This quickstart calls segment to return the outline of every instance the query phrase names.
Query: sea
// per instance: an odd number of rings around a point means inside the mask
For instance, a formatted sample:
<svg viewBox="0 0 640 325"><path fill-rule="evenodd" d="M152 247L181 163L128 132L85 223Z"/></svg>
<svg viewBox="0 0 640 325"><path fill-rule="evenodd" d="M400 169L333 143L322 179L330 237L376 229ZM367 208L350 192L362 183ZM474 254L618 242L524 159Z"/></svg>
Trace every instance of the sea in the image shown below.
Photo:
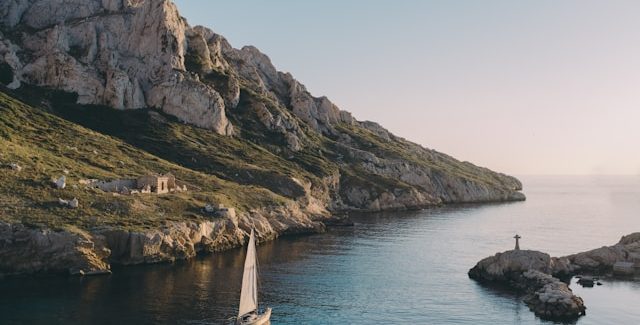
<svg viewBox="0 0 640 325"><path fill-rule="evenodd" d="M555 324L537 318L522 301L521 295L502 289L483 286L468 278L467 271L483 258L514 247L514 235L519 233L521 248L544 251L553 256L561 256L617 243L622 235L640 231L640 176L521 176L527 201L498 204L474 204L440 207L417 211L352 215L355 226L330 228L326 233L282 238L258 246L260 305L274 308L270 324ZM179 263L115 268L112 275L89 277L49 276L0 278L0 324L228 324L237 313L245 251L240 248ZM600 286L585 289L572 281L571 288L585 300L587 314L570 325L640 324L640 277L620 279L602 277Z"/></svg>

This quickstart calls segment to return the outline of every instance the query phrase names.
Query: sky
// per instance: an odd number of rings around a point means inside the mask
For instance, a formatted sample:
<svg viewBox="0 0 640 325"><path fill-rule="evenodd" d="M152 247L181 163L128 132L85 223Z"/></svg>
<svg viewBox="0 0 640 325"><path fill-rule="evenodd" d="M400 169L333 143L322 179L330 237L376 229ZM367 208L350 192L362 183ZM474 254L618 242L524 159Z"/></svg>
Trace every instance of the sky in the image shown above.
<svg viewBox="0 0 640 325"><path fill-rule="evenodd" d="M279 70L292 73L315 96L325 95L342 109L352 112L357 119L377 121L395 134L463 160L513 175L604 174L640 175L640 1L543 0L519 1L330 0L314 1L284 0L237 0L233 1L175 0L181 14L192 25L203 25L226 37L235 48L252 44L268 55Z"/></svg>

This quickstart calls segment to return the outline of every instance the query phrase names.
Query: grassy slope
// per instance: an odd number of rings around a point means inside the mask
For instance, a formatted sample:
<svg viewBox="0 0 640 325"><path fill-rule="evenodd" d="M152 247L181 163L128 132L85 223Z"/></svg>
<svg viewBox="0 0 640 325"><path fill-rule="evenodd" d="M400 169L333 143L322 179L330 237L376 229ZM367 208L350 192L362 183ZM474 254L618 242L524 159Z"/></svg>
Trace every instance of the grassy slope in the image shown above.
<svg viewBox="0 0 640 325"><path fill-rule="evenodd" d="M416 144L405 140L397 138L390 141L383 139L367 129L344 125L338 128L340 132L347 134L357 143L358 148L364 148L380 157L385 157L389 159L398 159L406 161L418 166L426 167L439 173L453 175L477 182L499 187L504 186L504 182L503 175L494 172L488 169L476 166L468 162L461 162L454 158L442 153L422 148Z"/></svg>
<svg viewBox="0 0 640 325"><path fill-rule="evenodd" d="M73 95L24 86L19 95L32 106L22 103L6 93L0 93L0 164L16 162L26 168L19 174L5 168L0 186L0 219L23 220L27 224L57 227L67 225L89 228L102 225L113 225L130 228L150 228L169 220L202 219L199 209L207 202L220 202L235 206L242 210L282 203L305 194L303 190L292 178L306 180L315 186L316 194L326 194L327 189L322 178L340 173L343 185L373 189L378 192L409 189L413 187L396 179L370 174L362 168L358 159L349 159L348 148L337 143L337 138L321 136L272 100L243 87L240 105L229 115L239 134L234 137L219 136L213 132L181 123L174 118L149 110L119 111L104 107L76 105ZM397 138L387 140L364 128L353 125L338 125L337 131L352 138L350 146L389 159L403 160L415 165L429 168L434 174L451 175L491 186L505 187L505 179L498 174ZM64 169L69 169L69 185L77 184L79 178L111 179L133 177L149 173L172 172L180 179L195 185L199 190L181 194L161 196L117 196L99 191L69 188L61 191L50 187L50 178L61 176ZM304 150L296 152L287 151L282 134L272 133L261 124L252 107L257 102L262 103L273 113L286 114L297 121L304 133ZM81 205L79 210L71 210L57 206L57 197L65 199L79 198ZM40 108L42 99L49 103Z"/></svg>
<svg viewBox="0 0 640 325"><path fill-rule="evenodd" d="M88 229L99 226L116 226L128 229L139 229L156 227L169 220L200 220L206 218L199 210L206 202L220 202L245 210L257 207L285 203L287 199L263 188L241 185L223 180L215 176L185 168L136 148L118 139L98 133L23 103L4 92L0 92L0 163L2 167L0 181L0 220L21 221L29 225L56 229L74 227ZM171 172L179 179L193 185L191 191L182 194L160 195L116 196L79 185L78 180L84 178L108 179L134 177L145 174ZM65 168L69 171L67 188L63 190L53 189L50 179L62 175ZM81 207L74 210L58 206L57 198L69 199L78 198ZM146 137L175 137L175 130L157 130ZM5 165L15 162L24 167L21 172L13 171ZM204 143L190 143L193 148L203 147Z"/></svg>
<svg viewBox="0 0 640 325"><path fill-rule="evenodd" d="M222 136L208 130L181 123L174 118L148 109L140 110L118 111L105 107L76 105L63 100L54 104L53 111L63 118L98 132L112 136L133 146L186 168L217 176L222 179L241 184L259 186L286 197L295 198L305 195L301 187L290 178L305 179L318 186L322 186L321 177L332 174L338 167L310 150L297 153L294 157L288 157L280 152L279 139L268 134L244 133L235 137ZM250 139L258 139L259 135L269 139L269 143L255 143ZM255 121L247 112L246 120ZM235 112L237 117L242 113Z"/></svg>

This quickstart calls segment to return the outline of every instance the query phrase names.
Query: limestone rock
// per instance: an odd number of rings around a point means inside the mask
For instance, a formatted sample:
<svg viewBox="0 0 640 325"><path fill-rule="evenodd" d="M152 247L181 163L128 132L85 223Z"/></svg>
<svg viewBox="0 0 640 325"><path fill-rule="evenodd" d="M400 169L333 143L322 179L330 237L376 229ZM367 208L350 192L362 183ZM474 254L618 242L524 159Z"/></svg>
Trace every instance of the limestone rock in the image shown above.
<svg viewBox="0 0 640 325"><path fill-rule="evenodd" d="M469 277L482 281L505 282L517 282L520 275L525 271L533 270L549 274L553 268L551 257L547 254L542 252L530 250L510 250L484 259L478 262L469 272Z"/></svg>
<svg viewBox="0 0 640 325"><path fill-rule="evenodd" d="M121 230L107 230L102 233L112 251L110 259L113 263L124 264L155 263L188 259L193 257L205 247L210 251L216 251L238 246L242 243L243 237L242 232L230 221L220 220L198 223L188 222L172 223L161 229L142 232L132 232Z"/></svg>
<svg viewBox="0 0 640 325"><path fill-rule="evenodd" d="M221 134L232 134L232 128L224 113L225 107L220 95L215 91L185 75L185 57L188 47L188 35L196 35L179 14L174 4L168 0L153 1L149 0L131 1L70 0L63 2L55 0L23 0L5 2L0 7L0 24L10 28L25 27L35 31L30 34L23 34L17 45L1 37L0 42L0 61L8 63L14 71L17 80L41 86L52 87L78 94L77 102L81 104L101 104L120 109L129 108L156 107L188 123L211 129ZM191 42L194 51L206 55L208 50L205 39L195 37L198 41ZM28 53L26 62L20 62L16 53L21 51ZM205 59L207 67L216 65Z"/></svg>
<svg viewBox="0 0 640 325"><path fill-rule="evenodd" d="M58 203L59 205L69 207L73 209L78 208L79 204L79 201L75 198L71 200L66 200L59 198L58 199Z"/></svg>
<svg viewBox="0 0 640 325"><path fill-rule="evenodd" d="M79 200L78 202L77 198L75 198L70 201L69 202L69 206L70 208L74 208L74 209L79 207Z"/></svg>
<svg viewBox="0 0 640 325"><path fill-rule="evenodd" d="M618 244L623 245L634 245L640 243L640 232L636 232L622 237L618 243Z"/></svg>
<svg viewBox="0 0 640 325"><path fill-rule="evenodd" d="M196 79L184 73L175 72L171 78L152 87L147 95L147 102L150 106L162 109L165 113L176 116L183 121L197 126L214 130L220 134L229 135L233 134L233 128L226 117L224 101L220 95L212 88L200 82ZM185 110L186 106L190 109Z"/></svg>
<svg viewBox="0 0 640 325"><path fill-rule="evenodd" d="M62 175L60 178L53 180L53 182L54 186L58 189L64 189L66 186L66 176Z"/></svg>
<svg viewBox="0 0 640 325"><path fill-rule="evenodd" d="M614 265L618 262L625 262L640 263L640 233L633 233L623 237L618 243L612 246L606 246L592 250L563 257L561 258L568 262L572 271L577 272L602 273L612 271Z"/></svg>
<svg viewBox="0 0 640 325"><path fill-rule="evenodd" d="M11 224L0 221L0 274L46 273L57 272L70 272L75 273L79 270L89 274L105 272L109 272L110 267L106 260L111 251L104 245L104 238L83 232L74 233L67 231L54 232L50 230L30 229L21 224Z"/></svg>
<svg viewBox="0 0 640 325"><path fill-rule="evenodd" d="M277 71L268 57L253 46L246 46L239 50L231 48L225 40L222 44L222 52L226 60L241 78L254 85L254 91L266 94L291 110L293 114L311 126L314 130L327 134L331 134L336 124L341 122L350 123L354 121L349 113L343 112L326 97L315 98L307 91L306 87L293 78L291 74Z"/></svg>
<svg viewBox="0 0 640 325"><path fill-rule="evenodd" d="M581 298L574 295L568 285L550 274L554 269L555 260L551 258L548 254L537 251L525 250L510 250L484 259L477 263L468 273L469 277L481 282L491 282L504 284L516 290L528 293L524 300L540 318L553 320L574 319L584 314L586 308Z"/></svg>
<svg viewBox="0 0 640 325"><path fill-rule="evenodd" d="M525 299L531 310L543 319L560 320L574 319L585 314L586 308L582 299L574 295L568 285L554 276L570 278L578 272L602 273L617 270L624 274L632 274L636 265L640 265L640 233L634 233L623 237L617 244L563 257L551 257L547 254L536 251L528 251L514 250L496 254L479 261L468 273L469 277L481 282L493 282L505 284L517 290L527 292ZM594 278L586 276L580 280L588 285L593 286Z"/></svg>
<svg viewBox="0 0 640 325"><path fill-rule="evenodd" d="M574 295L572 291L567 284L547 274L534 270L530 270L522 274L530 283L529 285L530 290L536 290L525 297L525 301L531 310L538 316L544 319L553 320L569 320L577 318L585 314L586 309L583 299Z"/></svg>

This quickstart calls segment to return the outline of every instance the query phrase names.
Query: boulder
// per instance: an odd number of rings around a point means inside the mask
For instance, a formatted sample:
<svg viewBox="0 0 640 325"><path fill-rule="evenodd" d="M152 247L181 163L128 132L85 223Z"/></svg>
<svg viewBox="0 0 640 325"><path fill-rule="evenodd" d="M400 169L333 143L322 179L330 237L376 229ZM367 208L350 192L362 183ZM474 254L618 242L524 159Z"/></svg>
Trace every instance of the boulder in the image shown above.
<svg viewBox="0 0 640 325"><path fill-rule="evenodd" d="M66 186L66 175L65 177L64 175L57 179L54 179L53 182L54 186L58 189L64 189Z"/></svg>
<svg viewBox="0 0 640 325"><path fill-rule="evenodd" d="M66 200L59 198L58 197L58 201L59 205L64 206L70 207L70 208L74 209L79 207L79 201L75 198L71 200Z"/></svg>
<svg viewBox="0 0 640 325"><path fill-rule="evenodd" d="M583 299L574 295L572 291L567 284L552 276L535 270L531 270L523 273L523 277L527 280L531 293L526 296L524 300L532 311L541 318L551 320L572 320L586 314L586 309Z"/></svg>
<svg viewBox="0 0 640 325"><path fill-rule="evenodd" d="M68 204L70 208L74 208L74 209L79 207L79 200L78 202L77 198L75 198L68 202L70 203Z"/></svg>

